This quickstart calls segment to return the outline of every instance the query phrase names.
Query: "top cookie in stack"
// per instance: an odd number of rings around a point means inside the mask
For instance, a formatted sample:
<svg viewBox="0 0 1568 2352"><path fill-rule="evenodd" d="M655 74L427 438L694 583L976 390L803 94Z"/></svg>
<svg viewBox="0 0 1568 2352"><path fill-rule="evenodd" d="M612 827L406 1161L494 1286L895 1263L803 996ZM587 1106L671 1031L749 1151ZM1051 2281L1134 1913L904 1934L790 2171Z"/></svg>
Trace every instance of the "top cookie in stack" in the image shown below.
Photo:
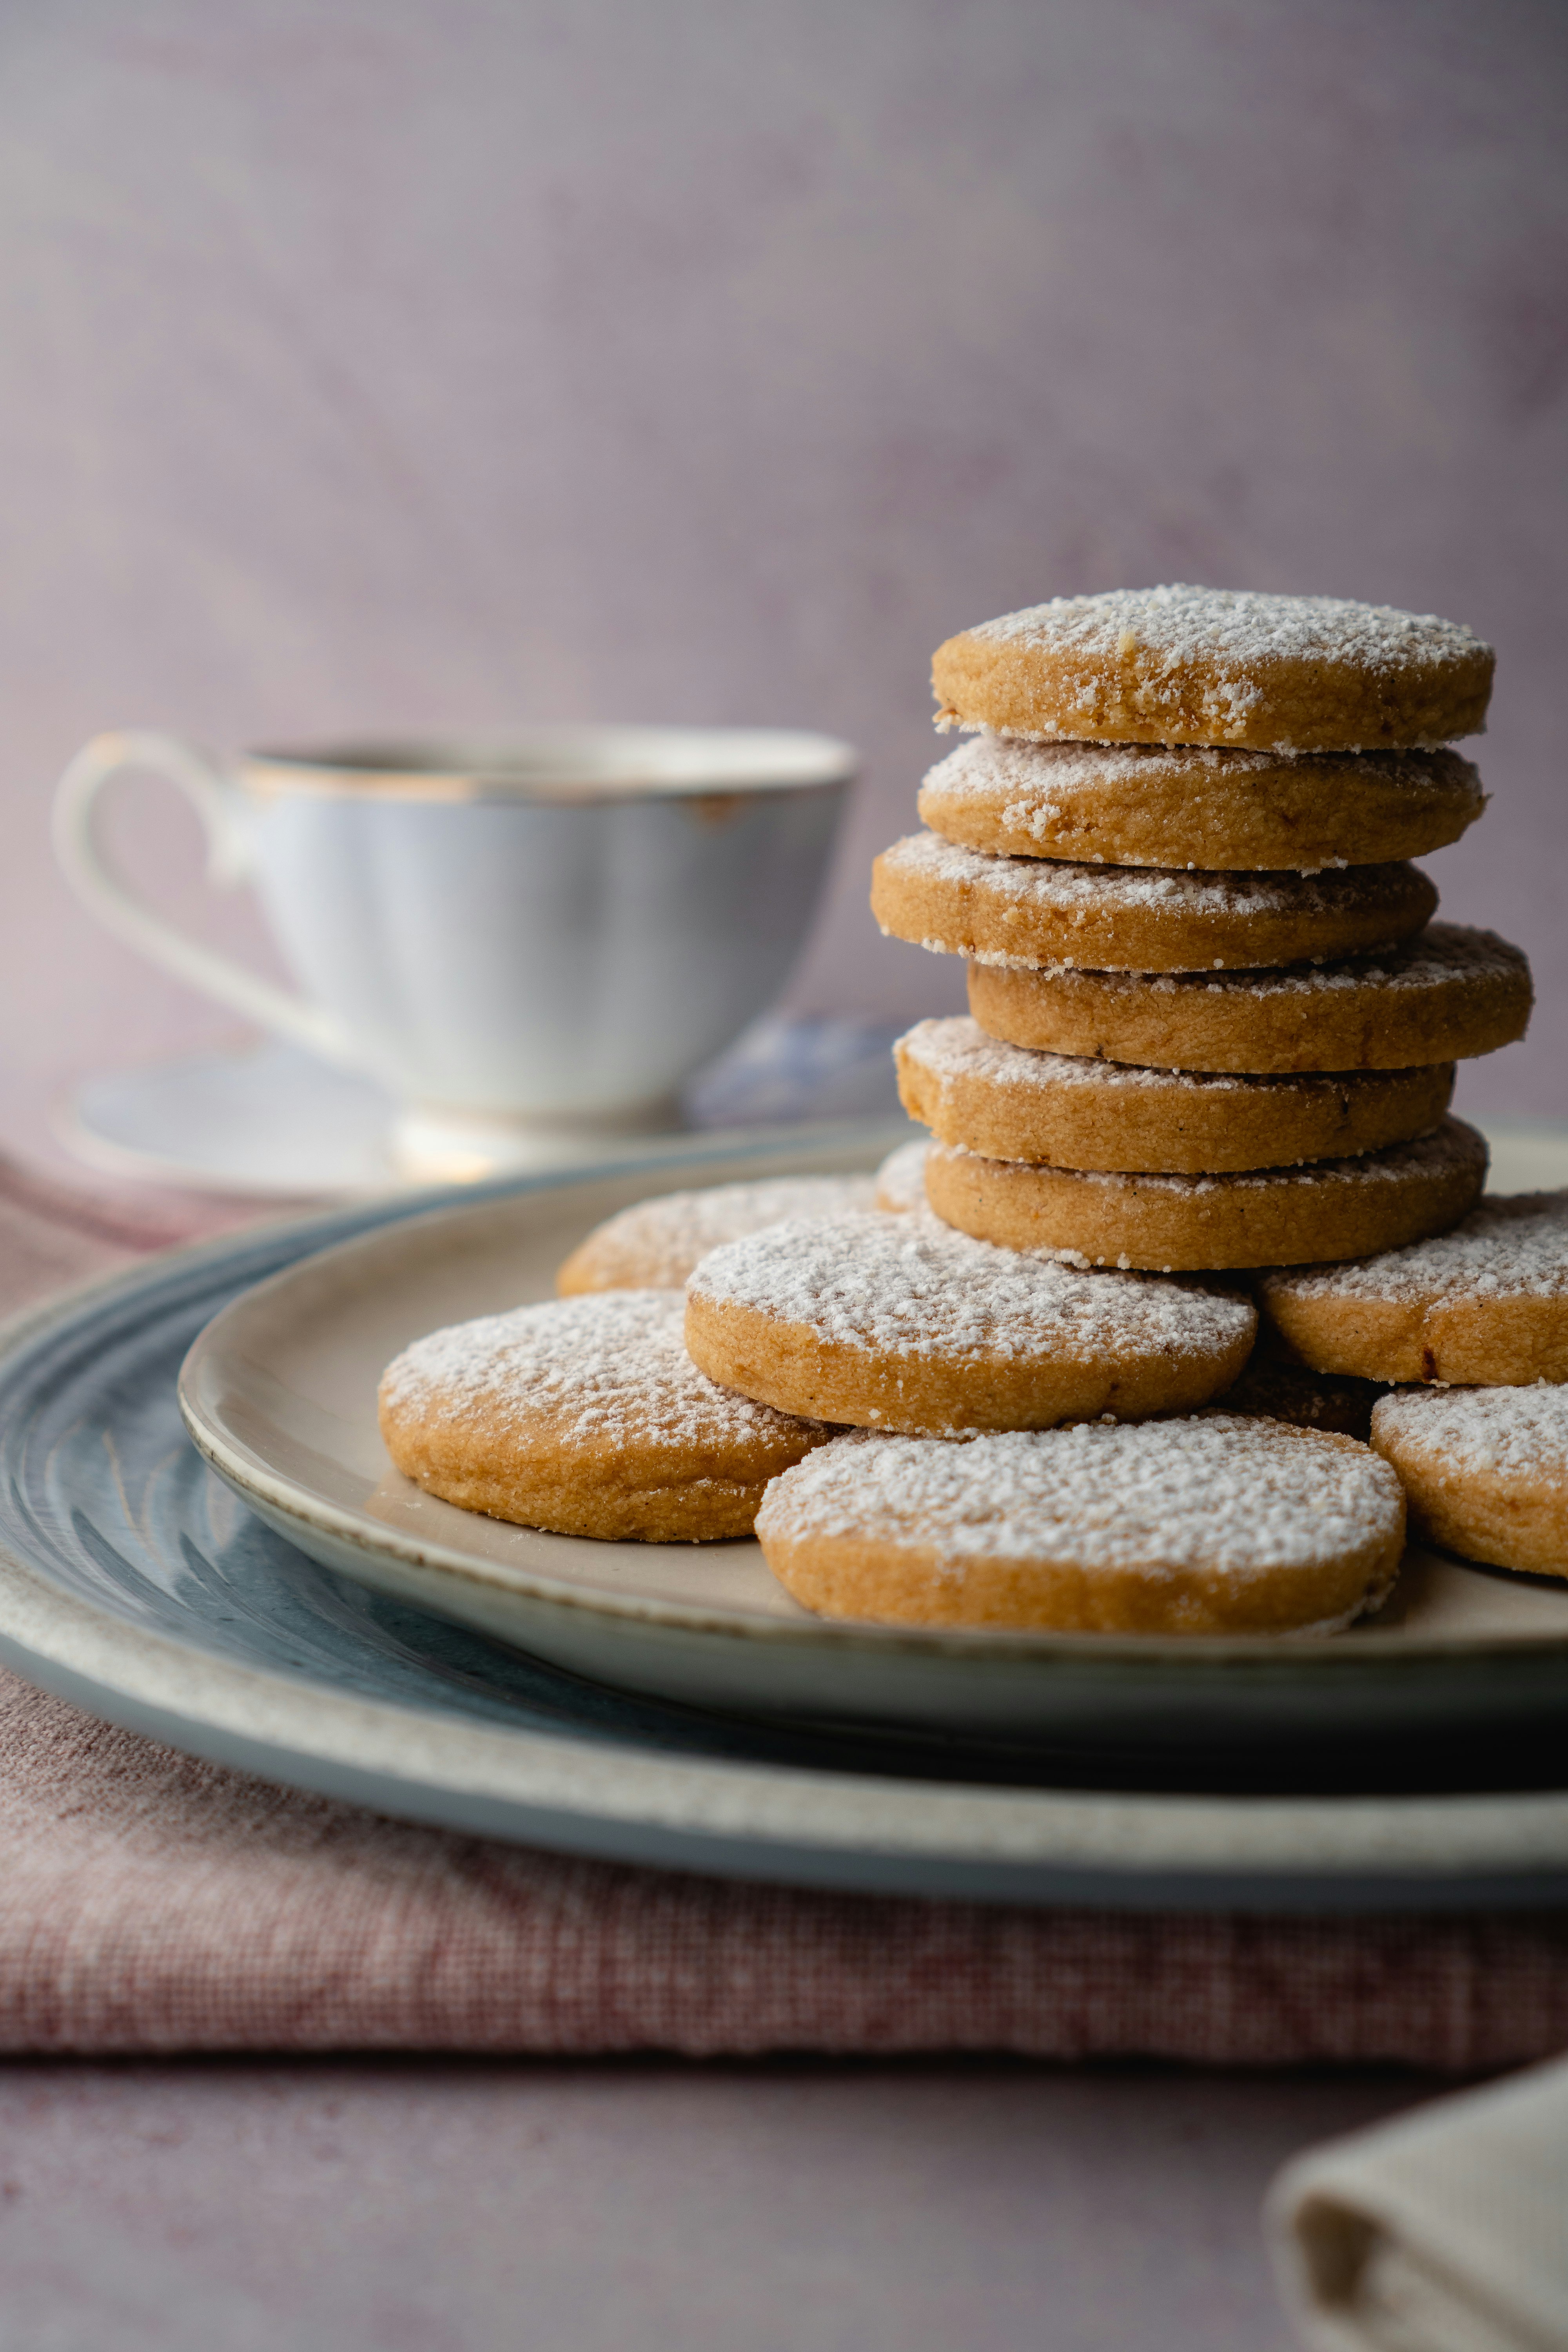
<svg viewBox="0 0 1568 2352"><path fill-rule="evenodd" d="M1432 922L1437 894L1408 860L1458 838L1486 805L1476 770L1446 744L1482 726L1494 661L1489 647L1455 624L1356 604L1171 587L1054 601L959 634L934 656L939 725L974 735L930 773L920 801L929 831L897 844L878 860L871 904L885 931L969 960L972 1020L921 1024L898 1049L905 1104L935 1130L927 1194L943 1218L979 1237L1132 1268L1217 1268L1336 1260L1442 1232L1468 1211L1485 1177L1484 1144L1446 1113L1456 1062L1522 1035L1531 999L1525 958L1494 935Z"/></svg>

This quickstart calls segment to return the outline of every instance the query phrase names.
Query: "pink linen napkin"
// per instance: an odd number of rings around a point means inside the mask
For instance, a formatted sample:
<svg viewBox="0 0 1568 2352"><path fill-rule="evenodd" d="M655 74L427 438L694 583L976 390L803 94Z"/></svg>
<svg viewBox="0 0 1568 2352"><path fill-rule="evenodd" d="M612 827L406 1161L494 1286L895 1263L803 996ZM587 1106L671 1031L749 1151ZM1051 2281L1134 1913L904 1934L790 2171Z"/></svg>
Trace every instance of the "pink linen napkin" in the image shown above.
<svg viewBox="0 0 1568 2352"><path fill-rule="evenodd" d="M1465 2071L1522 2062L1568 2047L1568 1916L1322 1919L1100 1914L807 1892L578 1860L404 1823L185 1758L0 1675L0 2050L13 2053L388 2049L587 2053L651 2050L708 2055L790 2050L867 2054L967 2049L1062 2058L1139 2054L1223 2064L1380 2060ZM0 1312L239 1213L165 1205L137 1211L67 1192L0 1165Z"/></svg>

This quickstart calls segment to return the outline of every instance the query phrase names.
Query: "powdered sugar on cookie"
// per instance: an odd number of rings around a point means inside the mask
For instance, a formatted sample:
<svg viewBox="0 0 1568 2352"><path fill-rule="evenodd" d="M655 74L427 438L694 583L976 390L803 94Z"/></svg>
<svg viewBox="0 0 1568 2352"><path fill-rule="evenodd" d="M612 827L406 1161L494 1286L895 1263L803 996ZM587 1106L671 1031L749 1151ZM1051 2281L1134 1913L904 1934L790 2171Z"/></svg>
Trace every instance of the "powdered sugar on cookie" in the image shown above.
<svg viewBox="0 0 1568 2352"><path fill-rule="evenodd" d="M922 1139L898 1147L879 1166L875 1178L875 1208L889 1213L920 1213L927 1211L924 1180L928 1141Z"/></svg>
<svg viewBox="0 0 1568 2352"><path fill-rule="evenodd" d="M714 1307L739 1306L784 1324L807 1326L820 1342L861 1351L955 1360L1030 1360L1052 1350L1110 1359L1131 1350L1206 1358L1237 1343L1252 1325L1251 1302L1151 1276L1072 1270L1051 1255L979 1242L930 1219L868 1214L827 1224L786 1223L721 1248L702 1262L689 1280L687 1292Z"/></svg>
<svg viewBox="0 0 1568 2352"><path fill-rule="evenodd" d="M1521 1477L1568 1475L1568 1387L1557 1383L1528 1386L1402 1390L1379 1400L1373 1415L1373 1442L1411 1443L1441 1458L1455 1475L1492 1473Z"/></svg>
<svg viewBox="0 0 1568 2352"><path fill-rule="evenodd" d="M597 1226L560 1269L558 1286L571 1293L625 1287L679 1288L701 1257L716 1245L788 1217L836 1215L869 1210L876 1201L876 1185L873 1178L818 1176L772 1180L672 1192L637 1203Z"/></svg>
<svg viewBox="0 0 1568 2352"><path fill-rule="evenodd" d="M1303 1269L1268 1277L1269 1286L1302 1298L1344 1298L1415 1304L1426 1299L1504 1301L1512 1297L1561 1298L1568 1296L1568 1191L1485 1198L1453 1229L1435 1238L1330 1267Z"/></svg>
<svg viewBox="0 0 1568 2352"><path fill-rule="evenodd" d="M1436 616L1340 599L1219 590L1181 583L1054 600L986 621L967 633L974 637L1033 647L1071 647L1105 664L1108 674L1140 648L1166 668L1210 663L1232 683L1237 698L1257 699L1256 673L1281 661L1310 662L1371 674L1397 672L1414 663L1462 663L1488 649L1471 630Z"/></svg>
<svg viewBox="0 0 1568 2352"><path fill-rule="evenodd" d="M388 1367L382 1383L383 1401L394 1412L434 1417L447 1426L472 1426L491 1442L548 1428L554 1444L583 1447L666 1442L676 1447L738 1440L793 1425L787 1417L710 1381L690 1361L684 1345L684 1297L679 1290L613 1290L521 1307L442 1329L416 1341Z"/></svg>
<svg viewBox="0 0 1568 2352"><path fill-rule="evenodd" d="M972 1017L955 1016L921 1022L898 1041L898 1052L908 1055L940 1079L979 1081L994 1087L1046 1092L1068 1086L1126 1093L1231 1093L1279 1086L1279 1080L1262 1076L1188 1072L1064 1055L1014 1045L991 1037Z"/></svg>
<svg viewBox="0 0 1568 2352"><path fill-rule="evenodd" d="M1295 915L1316 919L1377 904L1411 872L1403 865L1376 865L1309 876L1282 871L1214 872L999 856L963 846L932 833L924 833L902 838L882 854L882 865L893 875L982 894L1004 904L1070 918L1080 909L1099 913L1146 910L1185 916Z"/></svg>
<svg viewBox="0 0 1568 2352"><path fill-rule="evenodd" d="M940 1569L960 1577L973 1559L1068 1560L1090 1569L1140 1571L1154 1580L1181 1570L1213 1570L1234 1580L1332 1561L1370 1543L1395 1538L1403 1519L1403 1495L1394 1472L1360 1444L1275 1423L1215 1413L1129 1425L1104 1423L950 1441L861 1434L836 1439L770 1484L756 1522L763 1540L854 1538L934 1550Z"/></svg>
<svg viewBox="0 0 1568 2352"><path fill-rule="evenodd" d="M1481 726L1491 679L1492 653L1472 632L1443 619L1337 599L1281 596L1178 585L1053 600L987 621L947 641L932 659L941 724L981 722L1030 740L1134 740L1279 750L1373 748L1440 743Z"/></svg>
<svg viewBox="0 0 1568 2352"><path fill-rule="evenodd" d="M1136 1190L1141 1193L1166 1193L1177 1199L1254 1190L1314 1192L1330 1190L1395 1187L1463 1170L1484 1171L1488 1148L1479 1132L1451 1117L1430 1133L1407 1143L1345 1158L1319 1160L1297 1165L1225 1173L1220 1175L1049 1171L1044 1172L1079 1186ZM934 1143L932 1156L1006 1167L1009 1163L989 1163L958 1145Z"/></svg>
<svg viewBox="0 0 1568 2352"><path fill-rule="evenodd" d="M1447 749L1314 755L1222 747L1027 740L983 729L927 772L922 789L948 806L994 812L1005 826L1047 845L1068 817L1115 790L1135 793L1164 785L1180 788L1200 811L1205 793L1220 785L1260 786L1288 767L1320 777L1325 804L1364 788L1366 781L1415 804L1425 804L1439 791L1455 804L1458 827L1480 815L1487 798L1475 765Z"/></svg>

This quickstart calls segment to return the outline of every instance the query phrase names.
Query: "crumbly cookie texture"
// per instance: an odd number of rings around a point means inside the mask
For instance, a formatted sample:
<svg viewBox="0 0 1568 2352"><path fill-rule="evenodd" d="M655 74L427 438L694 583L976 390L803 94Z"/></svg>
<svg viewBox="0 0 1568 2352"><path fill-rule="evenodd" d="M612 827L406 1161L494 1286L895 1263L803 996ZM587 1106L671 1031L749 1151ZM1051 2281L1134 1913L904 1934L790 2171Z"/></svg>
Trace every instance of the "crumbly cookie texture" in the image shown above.
<svg viewBox="0 0 1568 2352"><path fill-rule="evenodd" d="M1489 931L1435 922L1399 950L1324 964L1214 975L1012 970L972 963L968 975L970 1012L987 1033L1022 1046L1122 1062L1209 1072L1268 1073L1398 1068L1449 1062L1489 1053L1524 1035L1533 1003L1530 968L1522 952Z"/></svg>
<svg viewBox="0 0 1568 2352"><path fill-rule="evenodd" d="M825 1615L907 1624L1175 1634L1333 1633L1384 1598L1398 1570L1405 1511L1398 1479L1364 1446L1350 1439L1219 1412L1129 1427L1099 1423L956 1443L868 1435L840 1438L773 1482L758 1514L757 1534L771 1569L799 1601Z"/></svg>
<svg viewBox="0 0 1568 2352"><path fill-rule="evenodd" d="M863 1212L874 1204L877 1185L872 1178L816 1176L773 1180L676 1192L637 1203L598 1224L559 1267L555 1286L562 1296L623 1288L680 1288L696 1264L714 1246L784 1218Z"/></svg>
<svg viewBox="0 0 1568 2352"><path fill-rule="evenodd" d="M1256 1333L1256 1309L1237 1294L1156 1280L1074 1271L1048 1257L979 1243L931 1217L879 1214L826 1223L786 1223L714 1251L688 1282L686 1339L692 1360L715 1381L784 1411L820 1420L921 1433L1045 1426L1068 1418L1105 1412L1127 1419L1205 1403L1239 1373Z"/></svg>
<svg viewBox="0 0 1568 2352"><path fill-rule="evenodd" d="M1350 1258L1447 1230L1470 1209L1484 1184L1488 1147L1476 1130L1449 1117L1432 1134L1384 1150L1290 1168L1218 1175L1101 1173L992 1160L938 1141L931 1145L926 1171L927 1199L939 1216L966 1234L1014 1249L1055 1251L1077 1265L1161 1270L1238 1269Z"/></svg>
<svg viewBox="0 0 1568 2352"><path fill-rule="evenodd" d="M1259 1076L1186 1072L1037 1052L993 1039L971 1017L923 1021L896 1043L900 1097L909 1114L931 1128L939 1140L991 1158L1081 1170L1206 1173L1289 1165L1373 1150L1431 1130L1444 1118L1452 1091L1454 1065L1382 1072Z"/></svg>
<svg viewBox="0 0 1568 2352"><path fill-rule="evenodd" d="M875 1175L875 1208L888 1213L923 1213L927 1208L924 1186L924 1169L928 1146L924 1138L896 1148L880 1164Z"/></svg>
<svg viewBox="0 0 1568 2352"><path fill-rule="evenodd" d="M1163 744L1037 743L985 732L968 739L927 773L918 801L922 822L952 842L990 854L1211 871L1255 868L1310 872L1419 857L1458 838L1483 811L1487 799L1475 766L1450 750L1302 755Z"/></svg>
<svg viewBox="0 0 1568 2352"><path fill-rule="evenodd" d="M1332 1267L1275 1271L1263 1276L1258 1292L1265 1312L1304 1361L1322 1370L1393 1382L1437 1381L1461 1386L1526 1386L1536 1381L1568 1382L1568 1191L1486 1198L1447 1234Z"/></svg>
<svg viewBox="0 0 1568 2352"><path fill-rule="evenodd" d="M684 1300L681 1292L617 1290L537 1305L444 1328L416 1341L386 1369L379 1396L382 1435L395 1466L430 1493L469 1510L565 1534L615 1539L679 1541L740 1537L749 1532L766 1481L833 1433L714 1384L689 1360L683 1341Z"/></svg>
<svg viewBox="0 0 1568 2352"><path fill-rule="evenodd" d="M884 934L1000 968L1076 966L1098 971L1171 972L1256 968L1335 958L1397 944L1418 931L1436 911L1437 894L1426 875L1406 863L1362 866L1310 876L1275 872L1209 873L993 856L925 832L896 842L875 860L870 907Z"/></svg>
<svg viewBox="0 0 1568 2352"><path fill-rule="evenodd" d="M940 726L983 727L1031 739L1243 747L1288 752L1437 746L1483 728L1495 659L1491 649L1468 629L1438 618L1342 600L1174 586L1055 599L963 630L938 648L931 669Z"/></svg>
<svg viewBox="0 0 1568 2352"><path fill-rule="evenodd" d="M1413 1531L1471 1559L1540 1575L1568 1578L1568 1387L1554 1385L1401 1390L1383 1399L1373 1412L1372 1444L1396 1472L1408 1497Z"/></svg>

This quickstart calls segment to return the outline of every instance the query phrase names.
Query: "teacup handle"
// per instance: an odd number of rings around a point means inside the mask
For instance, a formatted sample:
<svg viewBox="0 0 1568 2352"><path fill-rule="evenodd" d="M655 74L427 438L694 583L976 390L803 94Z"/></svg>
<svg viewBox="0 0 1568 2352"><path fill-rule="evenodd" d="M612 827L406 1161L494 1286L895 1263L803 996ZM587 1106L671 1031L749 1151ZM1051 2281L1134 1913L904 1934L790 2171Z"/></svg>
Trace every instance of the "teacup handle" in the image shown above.
<svg viewBox="0 0 1568 2352"><path fill-rule="evenodd" d="M335 1063L356 1061L351 1039L333 1016L177 930L132 889L101 845L97 824L100 795L123 768L155 772L175 785L196 813L207 838L207 881L220 888L233 887L245 877L250 863L247 847L220 771L205 754L177 738L156 732L129 731L98 735L74 758L60 778L53 806L53 836L57 857L79 898L107 928L178 979L262 1026Z"/></svg>

